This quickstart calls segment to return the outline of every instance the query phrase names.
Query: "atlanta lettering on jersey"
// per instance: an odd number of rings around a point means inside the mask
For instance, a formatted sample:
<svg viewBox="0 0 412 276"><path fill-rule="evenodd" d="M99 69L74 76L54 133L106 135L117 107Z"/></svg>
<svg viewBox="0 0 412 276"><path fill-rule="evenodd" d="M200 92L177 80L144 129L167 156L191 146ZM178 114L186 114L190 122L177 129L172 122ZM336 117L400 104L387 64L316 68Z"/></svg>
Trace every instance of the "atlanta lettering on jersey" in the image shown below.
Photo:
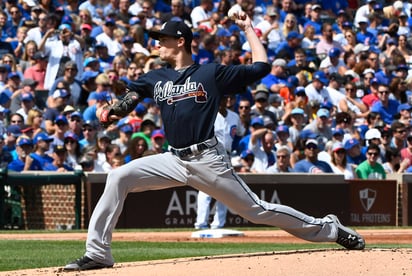
<svg viewBox="0 0 412 276"><path fill-rule="evenodd" d="M183 84L174 84L173 81L168 81L162 86L160 81L155 84L154 89L154 100L158 102L166 100L169 105L173 104L175 102L183 100L187 98L195 98L195 101L201 103L206 102L207 98L207 93L204 89L202 83L191 82L189 76Z"/></svg>

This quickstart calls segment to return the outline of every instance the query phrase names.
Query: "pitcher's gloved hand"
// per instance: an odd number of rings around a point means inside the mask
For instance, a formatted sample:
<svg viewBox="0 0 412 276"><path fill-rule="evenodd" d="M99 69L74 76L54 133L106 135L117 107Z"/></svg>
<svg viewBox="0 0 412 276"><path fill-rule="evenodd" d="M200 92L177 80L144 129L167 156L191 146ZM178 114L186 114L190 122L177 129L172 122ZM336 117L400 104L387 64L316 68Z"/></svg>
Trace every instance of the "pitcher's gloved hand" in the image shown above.
<svg viewBox="0 0 412 276"><path fill-rule="evenodd" d="M100 124L105 128L106 128L111 125L114 121L115 120L112 120L111 116L113 113L112 106L108 106L108 105L98 109L97 111Z"/></svg>
<svg viewBox="0 0 412 276"><path fill-rule="evenodd" d="M115 115L119 117L124 117L134 110L138 103L139 97L138 93L133 91L131 91L128 89L126 89L126 93L124 97L118 101L114 103L111 107L111 112L113 112L109 115Z"/></svg>

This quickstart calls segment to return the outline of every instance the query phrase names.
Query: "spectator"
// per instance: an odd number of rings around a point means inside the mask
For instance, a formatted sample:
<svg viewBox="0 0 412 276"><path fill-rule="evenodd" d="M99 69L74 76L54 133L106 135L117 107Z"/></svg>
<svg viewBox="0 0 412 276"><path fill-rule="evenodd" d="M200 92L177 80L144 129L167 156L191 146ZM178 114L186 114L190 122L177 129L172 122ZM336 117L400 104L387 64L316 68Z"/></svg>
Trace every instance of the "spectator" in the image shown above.
<svg viewBox="0 0 412 276"><path fill-rule="evenodd" d="M294 58L295 51L301 47L302 39L303 39L303 35L295 31L290 31L292 32L289 32L286 38L286 41L281 42L275 52L276 57L281 58L283 58L288 62Z"/></svg>
<svg viewBox="0 0 412 276"><path fill-rule="evenodd" d="M57 89L53 92L52 96L54 100L54 108L47 108L44 114L45 126L47 133L52 134L54 131L54 122L57 117L58 116L62 113L67 104L68 94L67 90L63 89Z"/></svg>
<svg viewBox="0 0 412 276"><path fill-rule="evenodd" d="M393 148L387 148L385 154L385 159L386 161L387 162L383 163L383 167L386 173L386 174L401 173L405 172L405 171L409 165L409 160L406 159L402 160L401 158L401 154L397 149Z"/></svg>
<svg viewBox="0 0 412 276"><path fill-rule="evenodd" d="M25 92L20 94L21 106L22 107L15 112L19 114L24 117L23 122L23 123L27 124L27 119L29 111L35 109L39 109L35 104L35 99L32 93L29 93Z"/></svg>
<svg viewBox="0 0 412 276"><path fill-rule="evenodd" d="M366 156L361 153L361 149L360 145L359 140L355 139L356 138L351 138L344 143L344 149L346 150L347 156L347 162L352 165L351 166L355 168L367 158L364 157Z"/></svg>
<svg viewBox="0 0 412 276"><path fill-rule="evenodd" d="M241 172L249 172L250 174L254 161L254 155L252 151L248 150L243 150L245 151L241 152L239 157L240 159L240 167L238 171Z"/></svg>
<svg viewBox="0 0 412 276"><path fill-rule="evenodd" d="M64 142L65 134L69 129L69 125L66 116L62 115L58 115L54 121L54 131L52 136L51 137L53 138L53 142L51 144L52 147L48 153L51 155L52 151L51 150L56 146L60 145L64 145Z"/></svg>
<svg viewBox="0 0 412 276"><path fill-rule="evenodd" d="M131 136L133 132L133 128L130 124L126 124L119 127L119 137L112 142L114 144L118 145L120 148L121 154L124 154L131 139Z"/></svg>
<svg viewBox="0 0 412 276"><path fill-rule="evenodd" d="M36 82L36 90L44 90L45 88L45 81L46 71L48 63L48 56L47 56L41 52L36 52L33 56L32 58L35 62L35 64L27 68L24 73L24 79L31 79Z"/></svg>
<svg viewBox="0 0 412 276"><path fill-rule="evenodd" d="M377 160L380 155L380 147L374 144L372 144L368 146L366 157L367 155L367 159L357 166L356 170L355 171L359 179L386 179L386 173L382 165Z"/></svg>
<svg viewBox="0 0 412 276"><path fill-rule="evenodd" d="M390 147L398 149L399 151L407 145L406 139L407 135L407 131L406 126L402 123L398 121L394 121L391 126L391 131L393 135L393 136L390 143Z"/></svg>
<svg viewBox="0 0 412 276"><path fill-rule="evenodd" d="M304 26L305 30L308 26L312 26L314 28L316 37L317 36L320 36L322 33L322 29L321 12L322 8L320 5L316 4L315 4L311 6L311 8L310 17L308 21L305 22Z"/></svg>
<svg viewBox="0 0 412 276"><path fill-rule="evenodd" d="M335 142L332 147L331 162L331 167L332 169L335 174L343 174L345 180L351 179L355 179L355 174L352 166L347 162L347 158L346 151L343 144L340 142Z"/></svg>
<svg viewBox="0 0 412 276"><path fill-rule="evenodd" d="M293 170L290 165L290 151L289 147L285 146L279 146L281 147L277 147L276 156L276 163L273 165L267 168L266 172L269 173L282 173L293 172Z"/></svg>
<svg viewBox="0 0 412 276"><path fill-rule="evenodd" d="M199 25L205 24L210 21L209 20L212 14L213 6L213 1L211 0L201 0L199 6L194 7L190 14L192 23L195 29L199 27Z"/></svg>
<svg viewBox="0 0 412 276"><path fill-rule="evenodd" d="M151 140L151 147L150 149L157 153L162 153L167 151L167 149L165 149L166 138L163 130L159 129L152 131ZM131 137L131 133L130 131L130 135Z"/></svg>
<svg viewBox="0 0 412 276"><path fill-rule="evenodd" d="M322 108L317 111L316 115L316 119L304 127L304 130L309 130L313 133L319 136L322 136L326 138L326 140L331 140L332 138L332 131L331 129L329 119L330 121L330 113L327 109L323 108Z"/></svg>
<svg viewBox="0 0 412 276"><path fill-rule="evenodd" d="M274 150L275 136L274 132L267 128L263 128L255 131L251 133L250 141L249 142L248 149L252 151L255 157L255 159L251 171L255 173L261 173L265 172L268 167L272 166L276 161L276 157L275 159L276 154Z"/></svg>
<svg viewBox="0 0 412 276"><path fill-rule="evenodd" d="M34 41L36 46L36 50L40 44L42 39L48 28L47 23L48 18L47 17L47 12L43 10L42 10L39 15L38 17L37 26L29 29L26 38L25 37L24 42L26 45L26 52L27 50L27 45L29 41Z"/></svg>
<svg viewBox="0 0 412 276"><path fill-rule="evenodd" d="M275 9L269 6L266 10L266 14L263 19L260 23L256 25L256 29L258 29L263 33L261 38L265 43L270 51L274 52L279 45L286 36L283 36L281 26L278 15Z"/></svg>
<svg viewBox="0 0 412 276"><path fill-rule="evenodd" d="M98 125L93 121L84 121L82 129L84 138L79 141L81 148L82 149L86 147L92 146L96 146L96 142Z"/></svg>
<svg viewBox="0 0 412 276"><path fill-rule="evenodd" d="M305 143L305 148L304 152L305 156L305 159L299 161L295 164L294 169L295 172L308 173L318 174L321 173L331 173L333 172L329 164L323 161L318 160L318 142L314 139L308 139Z"/></svg>
<svg viewBox="0 0 412 276"><path fill-rule="evenodd" d="M65 133L64 138L64 146L66 149L67 153L67 157L65 163L70 167L76 169L76 166L80 165L81 152L80 147L79 140L78 136L74 133L70 131L69 131Z"/></svg>
<svg viewBox="0 0 412 276"><path fill-rule="evenodd" d="M116 56L122 49L121 44L116 40L114 35L114 31L116 28L116 24L115 20L109 17L107 17L104 24L102 25L103 31L103 33L99 34L96 38L96 45L105 45L105 47L107 47L109 57L110 56Z"/></svg>
<svg viewBox="0 0 412 276"><path fill-rule="evenodd" d="M107 173L114 169L113 167L114 163L114 158L121 155L120 148L118 145L108 143L105 149L105 161L102 165L103 171Z"/></svg>
<svg viewBox="0 0 412 276"><path fill-rule="evenodd" d="M250 124L249 131L250 133L246 135L239 141L239 145L236 152L241 153L249 148L248 147L251 135L255 131L264 127L264 123L263 119L259 117L256 117L252 119Z"/></svg>
<svg viewBox="0 0 412 276"><path fill-rule="evenodd" d="M56 78L64 75L65 65L70 60L76 63L78 71L77 74L77 78L80 78L83 70L83 53L82 48L83 40L77 35L73 33L71 27L66 24L59 25L59 36L57 40L53 40L47 39L55 33L56 29L49 29L43 38L41 43L39 46L39 50L44 51L49 56L47 66L46 74L44 82L44 88L49 89L51 88Z"/></svg>
<svg viewBox="0 0 412 276"><path fill-rule="evenodd" d="M152 132L156 129L157 125L156 127L155 119L153 115L149 113L147 113L143 118L143 119L140 126L140 131L132 134L132 135L131 139L135 139L136 137L140 137L144 138L148 146L146 150L150 148L151 146L151 142L150 140Z"/></svg>
<svg viewBox="0 0 412 276"><path fill-rule="evenodd" d="M293 148L293 144L291 142L289 132L289 128L285 125L279 125L276 129L276 131L277 139L275 144L275 148L278 149L282 147L287 147L289 150L291 152Z"/></svg>
<svg viewBox="0 0 412 276"><path fill-rule="evenodd" d="M125 163L127 163L138 158L141 158L145 152L146 151L148 150L148 145L145 139L142 137L136 136L138 137L132 138L132 139L125 153Z"/></svg>
<svg viewBox="0 0 412 276"><path fill-rule="evenodd" d="M276 59L272 64L272 69L270 73L262 79L262 84L266 86L270 91L272 93L279 93L280 89L283 87L285 87L287 83L287 79L285 71L286 65L286 61L283 59Z"/></svg>
<svg viewBox="0 0 412 276"><path fill-rule="evenodd" d="M322 103L327 101L331 98L328 91L326 88L327 84L328 86L329 81L326 75L323 71L318 71L313 74L312 79L312 83L306 86L305 89L306 94L308 98L308 101L315 101L319 103Z"/></svg>
<svg viewBox="0 0 412 276"><path fill-rule="evenodd" d="M53 161L50 163L46 164L43 168L43 170L47 171L51 171L64 172L73 171L74 169L65 163L67 158L67 150L64 145L54 145L53 147L53 151L52 155Z"/></svg>
<svg viewBox="0 0 412 276"><path fill-rule="evenodd" d="M277 119L275 114L267 109L268 105L269 92L268 91L265 85L261 84L262 85L258 85L254 93L254 98L255 102L254 106L251 109L251 114L250 112L251 119L258 117L262 118L264 122L265 125L268 125L274 130L277 124Z"/></svg>
<svg viewBox="0 0 412 276"><path fill-rule="evenodd" d="M42 128L43 122L43 112L37 109L32 109L28 112L27 121L27 125L33 128L33 137L40 133L40 132L44 132L44 129Z"/></svg>
<svg viewBox="0 0 412 276"><path fill-rule="evenodd" d="M79 11L86 10L88 11L91 18L93 22L94 23L98 25L98 24L102 22L101 17L103 11L102 7L99 5L97 0L87 0L82 3L78 6Z"/></svg>
<svg viewBox="0 0 412 276"><path fill-rule="evenodd" d="M31 139L25 136L21 136L17 139L16 146L17 158L12 161L10 159L9 163L10 162L7 167L8 169L13 171L20 172L26 170L42 170L40 163L35 159L31 160L33 161L31 162L25 160L32 159L28 156L32 153L33 147L33 143Z"/></svg>
<svg viewBox="0 0 412 276"><path fill-rule="evenodd" d="M330 49L335 48L339 49L342 53L343 49L339 42L337 42L333 40L333 32L332 25L329 23L323 23L322 28L322 35L319 42L316 46L316 53L320 59L324 59L327 55L330 50Z"/></svg>
<svg viewBox="0 0 412 276"><path fill-rule="evenodd" d="M396 116L398 105L399 107L399 102L395 100L389 98L389 94L391 93L388 86L384 84L381 83L378 87L378 93L379 101L375 102L371 108L371 111L379 113L381 117L385 124L390 125L392 124L394 117L395 114Z"/></svg>
<svg viewBox="0 0 412 276"><path fill-rule="evenodd" d="M29 40L25 45L23 52L19 60L19 65L20 69L23 74L25 73L26 69L32 66L36 63L36 60L33 58L35 53L38 51L37 45L35 41L31 40Z"/></svg>
<svg viewBox="0 0 412 276"><path fill-rule="evenodd" d="M32 163L37 161L40 165L42 171L47 166L53 162L53 158L47 154L45 153L50 150L50 143L54 140L44 132L42 132L33 137L34 150L29 156L29 157L26 161L26 167L30 167Z"/></svg>
<svg viewBox="0 0 412 276"><path fill-rule="evenodd" d="M400 104L398 107L398 120L406 126L412 125L411 124L412 120L411 116L412 106L411 106L407 103L403 103L405 104Z"/></svg>
<svg viewBox="0 0 412 276"><path fill-rule="evenodd" d="M373 106L374 103L379 101L380 99L378 94L379 80L375 77L370 80L370 84L369 89L370 89L370 93L362 97L362 101L368 108L368 109Z"/></svg>

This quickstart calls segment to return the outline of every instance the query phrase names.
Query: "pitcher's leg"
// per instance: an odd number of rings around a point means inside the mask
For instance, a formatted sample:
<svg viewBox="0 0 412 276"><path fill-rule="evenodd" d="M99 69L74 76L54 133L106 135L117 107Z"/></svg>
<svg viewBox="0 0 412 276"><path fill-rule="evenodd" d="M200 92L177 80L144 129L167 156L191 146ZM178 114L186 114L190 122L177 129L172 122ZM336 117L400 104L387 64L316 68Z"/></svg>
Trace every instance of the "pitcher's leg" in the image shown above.
<svg viewBox="0 0 412 276"><path fill-rule="evenodd" d="M207 194L200 191L199 190L197 197L197 215L195 224L195 228L198 229L203 229L208 228L209 224L209 220L210 208L211 197Z"/></svg>
<svg viewBox="0 0 412 276"><path fill-rule="evenodd" d="M110 172L108 175L104 192L94 210L89 225L86 246L86 256L94 260L107 265L112 265L114 261L111 252L111 247L112 234L122 210L124 202L128 193L133 192L138 192L185 185L185 170L180 163L176 162L175 157L169 154L159 154L135 160ZM164 164L159 171L159 164Z"/></svg>

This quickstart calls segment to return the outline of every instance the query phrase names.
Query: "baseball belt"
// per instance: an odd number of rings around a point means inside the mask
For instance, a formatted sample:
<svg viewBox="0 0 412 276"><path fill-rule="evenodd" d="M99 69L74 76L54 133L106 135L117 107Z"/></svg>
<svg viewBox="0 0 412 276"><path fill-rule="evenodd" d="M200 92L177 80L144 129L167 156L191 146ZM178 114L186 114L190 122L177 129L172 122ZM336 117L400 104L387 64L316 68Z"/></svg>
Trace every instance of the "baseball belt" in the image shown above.
<svg viewBox="0 0 412 276"><path fill-rule="evenodd" d="M196 144L194 144L188 147L179 149L171 147L170 148L170 152L180 158L184 158L189 156L193 156L197 155L201 153L205 150L213 147L217 145L218 142L216 136L212 138L207 140L203 142Z"/></svg>

